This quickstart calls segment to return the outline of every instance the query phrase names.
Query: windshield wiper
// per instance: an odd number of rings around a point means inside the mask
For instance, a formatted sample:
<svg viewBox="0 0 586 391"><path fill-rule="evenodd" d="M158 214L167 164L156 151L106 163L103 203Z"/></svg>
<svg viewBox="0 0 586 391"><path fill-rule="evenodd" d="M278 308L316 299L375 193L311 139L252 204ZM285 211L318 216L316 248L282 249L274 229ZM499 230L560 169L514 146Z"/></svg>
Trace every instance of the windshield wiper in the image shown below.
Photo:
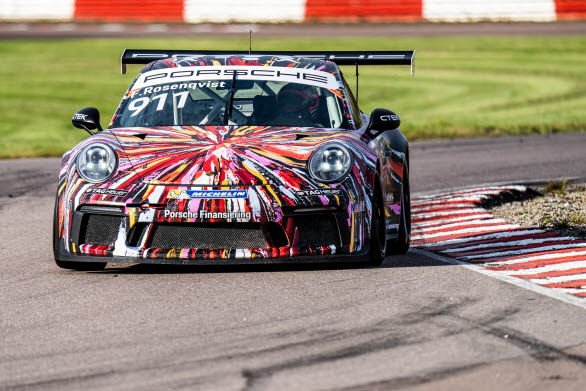
<svg viewBox="0 0 586 391"><path fill-rule="evenodd" d="M231 87L230 90L230 94L227 102L226 103L224 115L224 125L228 125L229 120L232 114L233 105L235 88L236 76L237 74L235 69L234 71Z"/></svg>

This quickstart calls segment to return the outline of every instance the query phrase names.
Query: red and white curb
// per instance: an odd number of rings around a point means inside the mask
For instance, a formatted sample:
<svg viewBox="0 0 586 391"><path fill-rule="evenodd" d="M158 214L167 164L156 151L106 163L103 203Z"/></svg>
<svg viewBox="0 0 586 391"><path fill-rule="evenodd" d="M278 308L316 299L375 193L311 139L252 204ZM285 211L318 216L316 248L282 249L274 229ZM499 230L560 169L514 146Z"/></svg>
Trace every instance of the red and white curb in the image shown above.
<svg viewBox="0 0 586 391"><path fill-rule="evenodd" d="M424 196L412 199L412 240L413 252L421 253L444 262L461 265L470 269L549 296L586 308L586 241L538 229L524 229L519 226L494 217L488 210L482 207L483 201L506 196L522 197L527 194L528 189L524 186L496 186L470 189L437 195Z"/></svg>
<svg viewBox="0 0 586 391"><path fill-rule="evenodd" d="M586 13L584 0L379 0L285 0L275 1L249 0L245 2L234 0L158 0L138 1L88 0L2 0L0 7L0 20L59 20L76 21L196 23L207 22L223 23L240 22L260 22L271 23L280 22L335 21L339 22L426 21L462 22L485 21L539 21L544 22L585 19Z"/></svg>

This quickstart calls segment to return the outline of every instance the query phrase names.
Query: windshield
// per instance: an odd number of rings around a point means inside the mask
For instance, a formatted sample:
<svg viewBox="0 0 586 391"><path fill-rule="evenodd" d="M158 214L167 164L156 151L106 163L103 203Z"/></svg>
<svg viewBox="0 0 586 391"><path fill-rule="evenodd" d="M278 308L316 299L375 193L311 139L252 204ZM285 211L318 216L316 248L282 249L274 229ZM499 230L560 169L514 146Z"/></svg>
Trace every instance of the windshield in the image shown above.
<svg viewBox="0 0 586 391"><path fill-rule="evenodd" d="M348 124L339 84L331 74L313 70L272 67L260 70L222 67L197 67L196 69L175 68L147 72L139 76L117 111L112 127L194 126L207 125L292 126L305 127L347 128ZM214 77L210 77L210 68L214 71Z"/></svg>

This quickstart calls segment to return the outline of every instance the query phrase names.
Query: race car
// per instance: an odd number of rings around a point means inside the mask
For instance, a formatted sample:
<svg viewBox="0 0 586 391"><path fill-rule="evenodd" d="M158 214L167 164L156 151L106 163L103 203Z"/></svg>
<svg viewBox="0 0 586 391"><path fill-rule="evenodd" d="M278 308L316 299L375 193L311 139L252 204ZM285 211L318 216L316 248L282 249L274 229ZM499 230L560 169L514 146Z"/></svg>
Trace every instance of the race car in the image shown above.
<svg viewBox="0 0 586 391"><path fill-rule="evenodd" d="M76 112L72 124L91 135L63 155L54 214L54 260L60 268L80 270L101 270L109 263L206 264L248 264L347 261L380 265L387 254L406 253L410 246L409 144L399 129L400 118L388 109L375 109L369 116L361 111L338 66L385 65L413 65L414 51L360 52L231 52L209 51L125 50L122 57L122 74L128 64L146 64L125 93L107 129L101 129L99 110L89 107Z"/></svg>

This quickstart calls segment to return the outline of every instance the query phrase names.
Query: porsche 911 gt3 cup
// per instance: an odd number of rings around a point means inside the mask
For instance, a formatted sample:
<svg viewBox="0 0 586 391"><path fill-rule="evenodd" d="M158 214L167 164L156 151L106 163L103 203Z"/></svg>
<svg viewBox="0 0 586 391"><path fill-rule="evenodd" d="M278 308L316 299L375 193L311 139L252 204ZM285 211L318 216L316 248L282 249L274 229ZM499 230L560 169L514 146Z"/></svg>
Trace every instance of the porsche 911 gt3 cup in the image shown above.
<svg viewBox="0 0 586 391"><path fill-rule="evenodd" d="M363 261L378 266L386 254L407 252L410 241L409 144L398 128L400 120L391 110L375 109L370 116L361 112L337 65L412 65L414 52L266 52L255 54L237 52L125 50L122 59L123 73L127 64L147 64L131 84L106 130L101 128L98 109L84 108L73 116L73 124L92 135L64 154L60 171L54 221L54 255L58 267L92 271L104 268L108 262L191 264L228 264L284 262Z"/></svg>

